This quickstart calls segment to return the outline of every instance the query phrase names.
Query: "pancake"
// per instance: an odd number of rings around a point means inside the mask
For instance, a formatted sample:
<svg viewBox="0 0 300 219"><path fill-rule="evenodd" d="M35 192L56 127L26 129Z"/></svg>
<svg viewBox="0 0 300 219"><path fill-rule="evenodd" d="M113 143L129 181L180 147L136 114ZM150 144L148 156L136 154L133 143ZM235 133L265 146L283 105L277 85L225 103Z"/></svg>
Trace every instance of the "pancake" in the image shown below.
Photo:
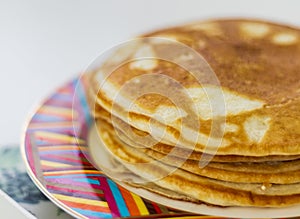
<svg viewBox="0 0 300 219"><path fill-rule="evenodd" d="M186 148L201 152L215 152L220 155L264 156L275 155L299 155L300 117L300 77L298 57L300 57L299 30L292 27L260 21L246 20L214 20L161 30L145 35L149 39L140 41L120 59L126 63L118 66L113 58L107 60L103 66L90 75L91 92L96 98L92 105L96 103L110 112L138 129L149 133L156 139L161 140L160 132L166 130L166 134L162 140L165 143L174 144L178 143ZM172 51L174 41L184 44L203 56L207 63L201 62L200 70L205 73L215 71L215 78L210 74L202 74L201 83L197 82L197 77L175 63L185 64L191 66L190 62L193 58L194 53L182 54L187 49ZM164 94L163 87L168 91L174 90L176 98L171 101L165 96L149 93L136 99L136 94L143 94L143 87L151 91L152 87ZM159 59L128 61L129 58L167 56L173 63ZM168 76L166 80L150 83L151 75L156 75ZM130 79L131 84L123 89L120 98L115 98L118 93ZM167 42L156 40L151 40L150 37L158 37L172 40ZM149 77L148 80L136 80L142 76ZM179 85L185 88L186 93L180 92ZM109 76L105 78L107 71L112 69ZM149 119L152 119L151 129L149 127ZM127 108L133 102L133 108ZM220 83L215 82L217 77Z"/></svg>
<svg viewBox="0 0 300 219"><path fill-rule="evenodd" d="M195 151L187 150L179 145L177 147L159 142L154 139L147 133L139 130L131 126L129 130L127 124L119 118L115 117L101 107L97 106L93 116L97 119L102 119L108 123L112 124L112 116L114 117L114 121L118 121L114 123L114 127L118 133L122 132L123 134L122 141L124 141L128 144L133 146L137 148L140 147L147 148L148 153L156 153L151 151L151 149L162 154L169 155L172 151L172 155L179 159L183 157L192 160L199 161L203 156L207 156L211 157L211 154L204 154L200 152ZM300 159L300 155L280 156L281 155L261 156L249 156L227 155L215 155L211 158L211 162L250 162L252 163L274 161L274 162L283 161L295 160ZM143 137L147 135L147 138L143 138L143 145L137 145L136 136L139 135ZM227 166L221 164L222 169ZM273 169L270 171L276 171L279 169ZM292 164L291 166L297 167L297 165ZM258 172L261 167L258 167L257 170ZM232 168L237 168L236 166ZM134 140L134 144L132 143ZM275 166L273 162L273 166ZM246 166L250 167L249 165Z"/></svg>
<svg viewBox="0 0 300 219"><path fill-rule="evenodd" d="M300 183L300 160L298 160L287 162L278 162L244 163L225 163L211 162L202 168L199 165L199 161L184 159L184 157L174 157L171 153L167 155L156 152L156 151L145 148L132 147L133 143L132 141L130 146L127 141L126 143L119 138L120 133L117 134L116 129L110 124L103 120L98 120L97 123L98 132L99 136L105 135L113 143L115 147L125 151L134 151L142 155L149 157L149 159L158 160L162 163L179 168L192 173L210 178L224 181L246 183L257 183L268 184L272 183L279 184L285 184Z"/></svg>
<svg viewBox="0 0 300 219"><path fill-rule="evenodd" d="M155 165L150 157L133 149L126 148L114 141L114 139L105 130L104 126L101 126L99 134L102 142L111 153L112 158L117 160L123 165L135 174L141 177L145 180L142 184L145 189L152 190L144 183L150 182L160 187L164 188L191 198L191 200L196 200L219 206L254 206L277 207L289 206L299 203L300 194L300 184L298 183L282 185L277 185L275 184L268 187L267 185L256 183L238 183L228 182L212 179L191 173L180 168L175 169L175 170L168 165L161 163L159 165ZM129 179L129 183L134 184L135 182ZM165 195L168 197L170 196L167 192ZM120 180L124 182L124 178ZM159 191L163 194L163 190ZM148 165L142 165L146 163Z"/></svg>
<svg viewBox="0 0 300 219"><path fill-rule="evenodd" d="M292 206L300 203L300 64L300 33L299 29L285 25L255 20L232 19L234 20L211 20L155 31L119 45L116 49L101 61L101 65L89 70L84 76L87 86L87 97L98 135L99 150L91 157L109 161L116 166L101 167L103 171L118 182L141 188L173 199L219 206L262 207L281 207ZM104 159L100 154L104 149L110 152Z"/></svg>

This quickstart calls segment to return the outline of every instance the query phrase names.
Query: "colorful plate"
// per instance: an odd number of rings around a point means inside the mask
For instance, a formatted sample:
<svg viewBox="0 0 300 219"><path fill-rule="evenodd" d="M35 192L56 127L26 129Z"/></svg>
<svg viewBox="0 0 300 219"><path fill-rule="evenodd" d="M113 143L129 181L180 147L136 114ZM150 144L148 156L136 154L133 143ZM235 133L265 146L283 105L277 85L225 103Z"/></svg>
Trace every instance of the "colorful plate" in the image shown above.
<svg viewBox="0 0 300 219"><path fill-rule="evenodd" d="M27 123L24 133L22 151L29 175L42 192L54 203L76 218L111 218L118 217L175 218L217 218L219 217L201 216L187 213L169 208L151 201L146 200L116 184L101 172L93 167L86 157L87 148L86 144L87 134L91 119L86 101L82 82L77 78L57 90L38 107Z"/></svg>
<svg viewBox="0 0 300 219"><path fill-rule="evenodd" d="M120 218L124 217L145 218L179 218L183 219L208 218L221 218L219 217L197 215L177 210L167 207L161 204L169 204L167 206L182 208L183 205L177 201L172 205L168 199L150 194L144 191L128 187L126 189L117 184L93 166L87 158L89 157L88 152L91 148L87 148L88 132L92 124L84 90L84 84L78 77L76 79L66 84L57 90L38 107L28 122L25 128L22 149L23 157L25 161L29 175L42 192L54 203L76 218ZM300 209L296 206L291 208L283 209L276 213L270 209L264 212L249 208L244 211L245 215L257 218L259 216L267 217L294 216L300 213ZM232 215L230 208L218 208L218 210L205 206L201 206L210 209L202 211L200 206L198 213L204 212L213 214L224 215ZM149 201L140 196L147 197L160 203ZM224 214L222 214L222 209L224 209ZM133 191L137 193L129 192Z"/></svg>

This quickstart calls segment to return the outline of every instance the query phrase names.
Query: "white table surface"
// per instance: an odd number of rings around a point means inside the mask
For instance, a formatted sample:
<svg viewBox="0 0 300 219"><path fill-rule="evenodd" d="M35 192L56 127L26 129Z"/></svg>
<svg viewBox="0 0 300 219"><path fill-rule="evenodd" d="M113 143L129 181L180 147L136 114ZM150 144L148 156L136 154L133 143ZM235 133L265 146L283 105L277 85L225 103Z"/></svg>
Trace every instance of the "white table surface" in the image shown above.
<svg viewBox="0 0 300 219"><path fill-rule="evenodd" d="M101 52L137 34L153 29L200 19L216 17L249 17L264 18L300 26L300 0L290 0L277 1L269 0L250 0L246 1L236 0L208 0L204 1L198 0L151 0L147 1L139 0L56 0L0 0L0 98L1 102L0 109L0 145L20 142L20 136L25 119L34 106L53 90L78 74Z"/></svg>
<svg viewBox="0 0 300 219"><path fill-rule="evenodd" d="M28 212L23 208L22 208L12 199L6 194L2 191L0 189L0 209L2 217L5 216L4 218L26 219L34 219L37 217L35 217Z"/></svg>

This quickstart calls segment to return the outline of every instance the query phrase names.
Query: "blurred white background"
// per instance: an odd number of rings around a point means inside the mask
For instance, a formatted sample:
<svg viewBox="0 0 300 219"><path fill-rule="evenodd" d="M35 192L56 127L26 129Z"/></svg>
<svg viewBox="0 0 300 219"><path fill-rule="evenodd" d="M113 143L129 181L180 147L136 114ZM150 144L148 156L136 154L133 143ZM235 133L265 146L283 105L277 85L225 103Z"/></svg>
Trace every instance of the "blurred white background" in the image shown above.
<svg viewBox="0 0 300 219"><path fill-rule="evenodd" d="M6 144L19 142L23 124L29 112L47 95L70 79L79 74L98 54L120 42L143 32L170 25L181 24L186 22L208 18L221 17L247 17L264 18L300 26L300 1L294 0L275 1L269 0L250 0L246 1L236 0L205 0L153 0L149 1L133 0L111 0L107 1L101 0L11 0L0 0L0 93L1 104L0 109L0 144Z"/></svg>

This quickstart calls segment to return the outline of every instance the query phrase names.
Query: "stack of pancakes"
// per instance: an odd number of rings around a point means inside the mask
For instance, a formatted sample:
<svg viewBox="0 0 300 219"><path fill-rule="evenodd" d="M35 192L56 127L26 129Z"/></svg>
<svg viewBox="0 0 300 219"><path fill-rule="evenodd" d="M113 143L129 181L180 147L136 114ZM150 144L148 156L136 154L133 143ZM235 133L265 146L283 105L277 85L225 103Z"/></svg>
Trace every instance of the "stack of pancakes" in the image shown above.
<svg viewBox="0 0 300 219"><path fill-rule="evenodd" d="M172 199L222 206L243 206L282 207L300 203L300 40L300 31L295 28L256 20L212 20L157 31L143 36L120 47L97 68L85 75L88 85L88 100L101 141L111 153L111 158L135 177L127 177L126 183L154 192Z"/></svg>

